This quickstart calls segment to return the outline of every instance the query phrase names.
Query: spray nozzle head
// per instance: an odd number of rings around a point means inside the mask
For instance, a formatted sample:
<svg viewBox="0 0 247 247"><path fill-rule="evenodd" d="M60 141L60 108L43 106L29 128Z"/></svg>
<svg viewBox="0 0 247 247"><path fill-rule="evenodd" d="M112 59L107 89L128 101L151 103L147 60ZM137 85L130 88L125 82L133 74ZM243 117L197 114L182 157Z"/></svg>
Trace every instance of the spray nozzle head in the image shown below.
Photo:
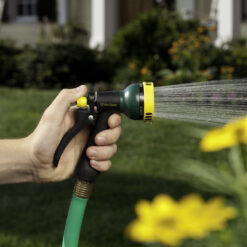
<svg viewBox="0 0 247 247"><path fill-rule="evenodd" d="M145 82L138 84L132 84L127 87L123 90L119 91L112 91L89 93L87 97L80 97L77 101L77 106L82 108L88 105L92 109L96 108L98 112L104 111L113 112L118 112L123 113L130 118L136 120L152 121L154 116L154 87L152 82Z"/></svg>

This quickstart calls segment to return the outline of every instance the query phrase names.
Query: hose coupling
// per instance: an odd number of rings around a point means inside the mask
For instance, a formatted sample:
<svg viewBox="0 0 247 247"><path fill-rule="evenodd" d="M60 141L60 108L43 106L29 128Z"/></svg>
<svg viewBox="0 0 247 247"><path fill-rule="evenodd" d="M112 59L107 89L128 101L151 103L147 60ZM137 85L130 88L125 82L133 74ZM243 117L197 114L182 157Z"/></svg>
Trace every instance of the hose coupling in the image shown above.
<svg viewBox="0 0 247 247"><path fill-rule="evenodd" d="M80 198L88 199L89 198L93 187L93 183L92 183L85 181L81 180L77 180L74 187L73 194L74 195Z"/></svg>

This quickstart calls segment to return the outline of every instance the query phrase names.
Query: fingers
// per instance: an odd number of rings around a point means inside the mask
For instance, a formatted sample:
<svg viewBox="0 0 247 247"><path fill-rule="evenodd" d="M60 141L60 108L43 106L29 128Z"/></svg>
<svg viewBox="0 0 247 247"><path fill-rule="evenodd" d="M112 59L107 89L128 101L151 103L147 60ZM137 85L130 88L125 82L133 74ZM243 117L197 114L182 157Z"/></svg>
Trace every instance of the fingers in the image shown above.
<svg viewBox="0 0 247 247"><path fill-rule="evenodd" d="M92 160L100 161L107 160L111 159L113 155L117 152L117 145L115 144L111 144L113 145L103 146L93 146L88 148L86 152L88 158Z"/></svg>
<svg viewBox="0 0 247 247"><path fill-rule="evenodd" d="M121 123L121 115L119 114L112 114L109 119L108 122L109 129L110 128L114 128L120 125Z"/></svg>
<svg viewBox="0 0 247 247"><path fill-rule="evenodd" d="M101 172L107 171L111 166L111 162L110 160L112 157L117 151L117 145L115 144L119 138L121 134L121 118L120 114L112 114L108 121L108 125L110 129L106 130L103 131L98 134L95 139L96 146L89 147L86 152L87 155L90 160L90 165L95 169Z"/></svg>
<svg viewBox="0 0 247 247"><path fill-rule="evenodd" d="M90 165L95 169L101 172L104 172L110 169L111 165L111 161L109 160L104 161L100 161L90 160Z"/></svg>
<svg viewBox="0 0 247 247"><path fill-rule="evenodd" d="M121 116L118 114L114 114L109 118L108 123L110 129L105 130L96 135L95 140L96 145L102 146L105 145L110 145L116 142L119 138L122 130L120 125L121 123Z"/></svg>
<svg viewBox="0 0 247 247"><path fill-rule="evenodd" d="M45 114L46 117L55 117L56 119L56 121L62 121L65 115L69 109L72 103L76 102L77 99L82 96L86 95L87 91L87 90L86 86L83 85L76 88L70 89L64 89L60 91L60 92L48 108L46 109Z"/></svg>
<svg viewBox="0 0 247 247"><path fill-rule="evenodd" d="M109 145L115 143L119 138L121 134L122 128L121 130L121 126L118 126L118 127L111 129L105 130L101 132L95 137L95 141L96 145L100 146Z"/></svg>

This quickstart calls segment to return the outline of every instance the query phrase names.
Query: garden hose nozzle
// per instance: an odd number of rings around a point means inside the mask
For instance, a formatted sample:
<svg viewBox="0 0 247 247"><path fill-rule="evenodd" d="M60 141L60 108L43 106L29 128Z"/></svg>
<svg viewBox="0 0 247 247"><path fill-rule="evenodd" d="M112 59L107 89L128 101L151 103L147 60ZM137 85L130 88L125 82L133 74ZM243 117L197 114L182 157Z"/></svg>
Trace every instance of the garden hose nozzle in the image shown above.
<svg viewBox="0 0 247 247"><path fill-rule="evenodd" d="M135 120L139 119L143 119L145 121L152 121L154 114L154 88L153 83L149 82L144 82L140 84L132 84L128 86L128 87L121 91L96 92L94 94L87 97L82 97L77 100L77 106L82 108L87 106L91 104L97 107L97 111L107 111L118 112L126 114L130 118Z"/></svg>
<svg viewBox="0 0 247 247"><path fill-rule="evenodd" d="M90 162L86 155L86 151L89 146L94 146L95 144L94 140L96 135L103 130L108 129L108 119L114 112L123 113L130 118L136 120L152 121L154 116L154 87L152 82L144 82L139 84L131 84L123 90L119 91L90 92L87 97L82 97L77 100L77 105L78 107L75 112L76 123L63 137L54 155L54 165L57 166L60 158L65 148L75 135L85 128L90 125L93 126L91 134L81 156L78 161L75 174L78 180L93 183L100 173L91 167L89 163Z"/></svg>

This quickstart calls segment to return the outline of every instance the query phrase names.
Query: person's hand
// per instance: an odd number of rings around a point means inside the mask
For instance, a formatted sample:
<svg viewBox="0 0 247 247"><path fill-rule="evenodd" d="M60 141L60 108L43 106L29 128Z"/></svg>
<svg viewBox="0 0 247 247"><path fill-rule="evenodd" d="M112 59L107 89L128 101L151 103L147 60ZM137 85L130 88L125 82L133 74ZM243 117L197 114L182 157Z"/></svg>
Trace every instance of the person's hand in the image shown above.
<svg viewBox="0 0 247 247"><path fill-rule="evenodd" d="M75 168L76 163L86 143L89 133L88 129L83 130L75 137L71 141L65 149L59 161L58 167L53 167L53 156L63 136L74 124L74 113L75 107L71 106L79 97L86 95L87 89L85 86L81 86L73 89L63 89L54 100L50 106L46 109L37 127L31 135L27 137L30 149L29 151L32 163L32 168L35 181L39 183L61 181L66 179L72 176ZM92 167L101 172L106 171L110 168L111 164L110 158L118 151L116 143L121 133L121 116L118 114L113 114L108 120L109 129L101 132L95 137L95 142L98 146L89 147L86 152L87 155L90 159L90 163Z"/></svg>

